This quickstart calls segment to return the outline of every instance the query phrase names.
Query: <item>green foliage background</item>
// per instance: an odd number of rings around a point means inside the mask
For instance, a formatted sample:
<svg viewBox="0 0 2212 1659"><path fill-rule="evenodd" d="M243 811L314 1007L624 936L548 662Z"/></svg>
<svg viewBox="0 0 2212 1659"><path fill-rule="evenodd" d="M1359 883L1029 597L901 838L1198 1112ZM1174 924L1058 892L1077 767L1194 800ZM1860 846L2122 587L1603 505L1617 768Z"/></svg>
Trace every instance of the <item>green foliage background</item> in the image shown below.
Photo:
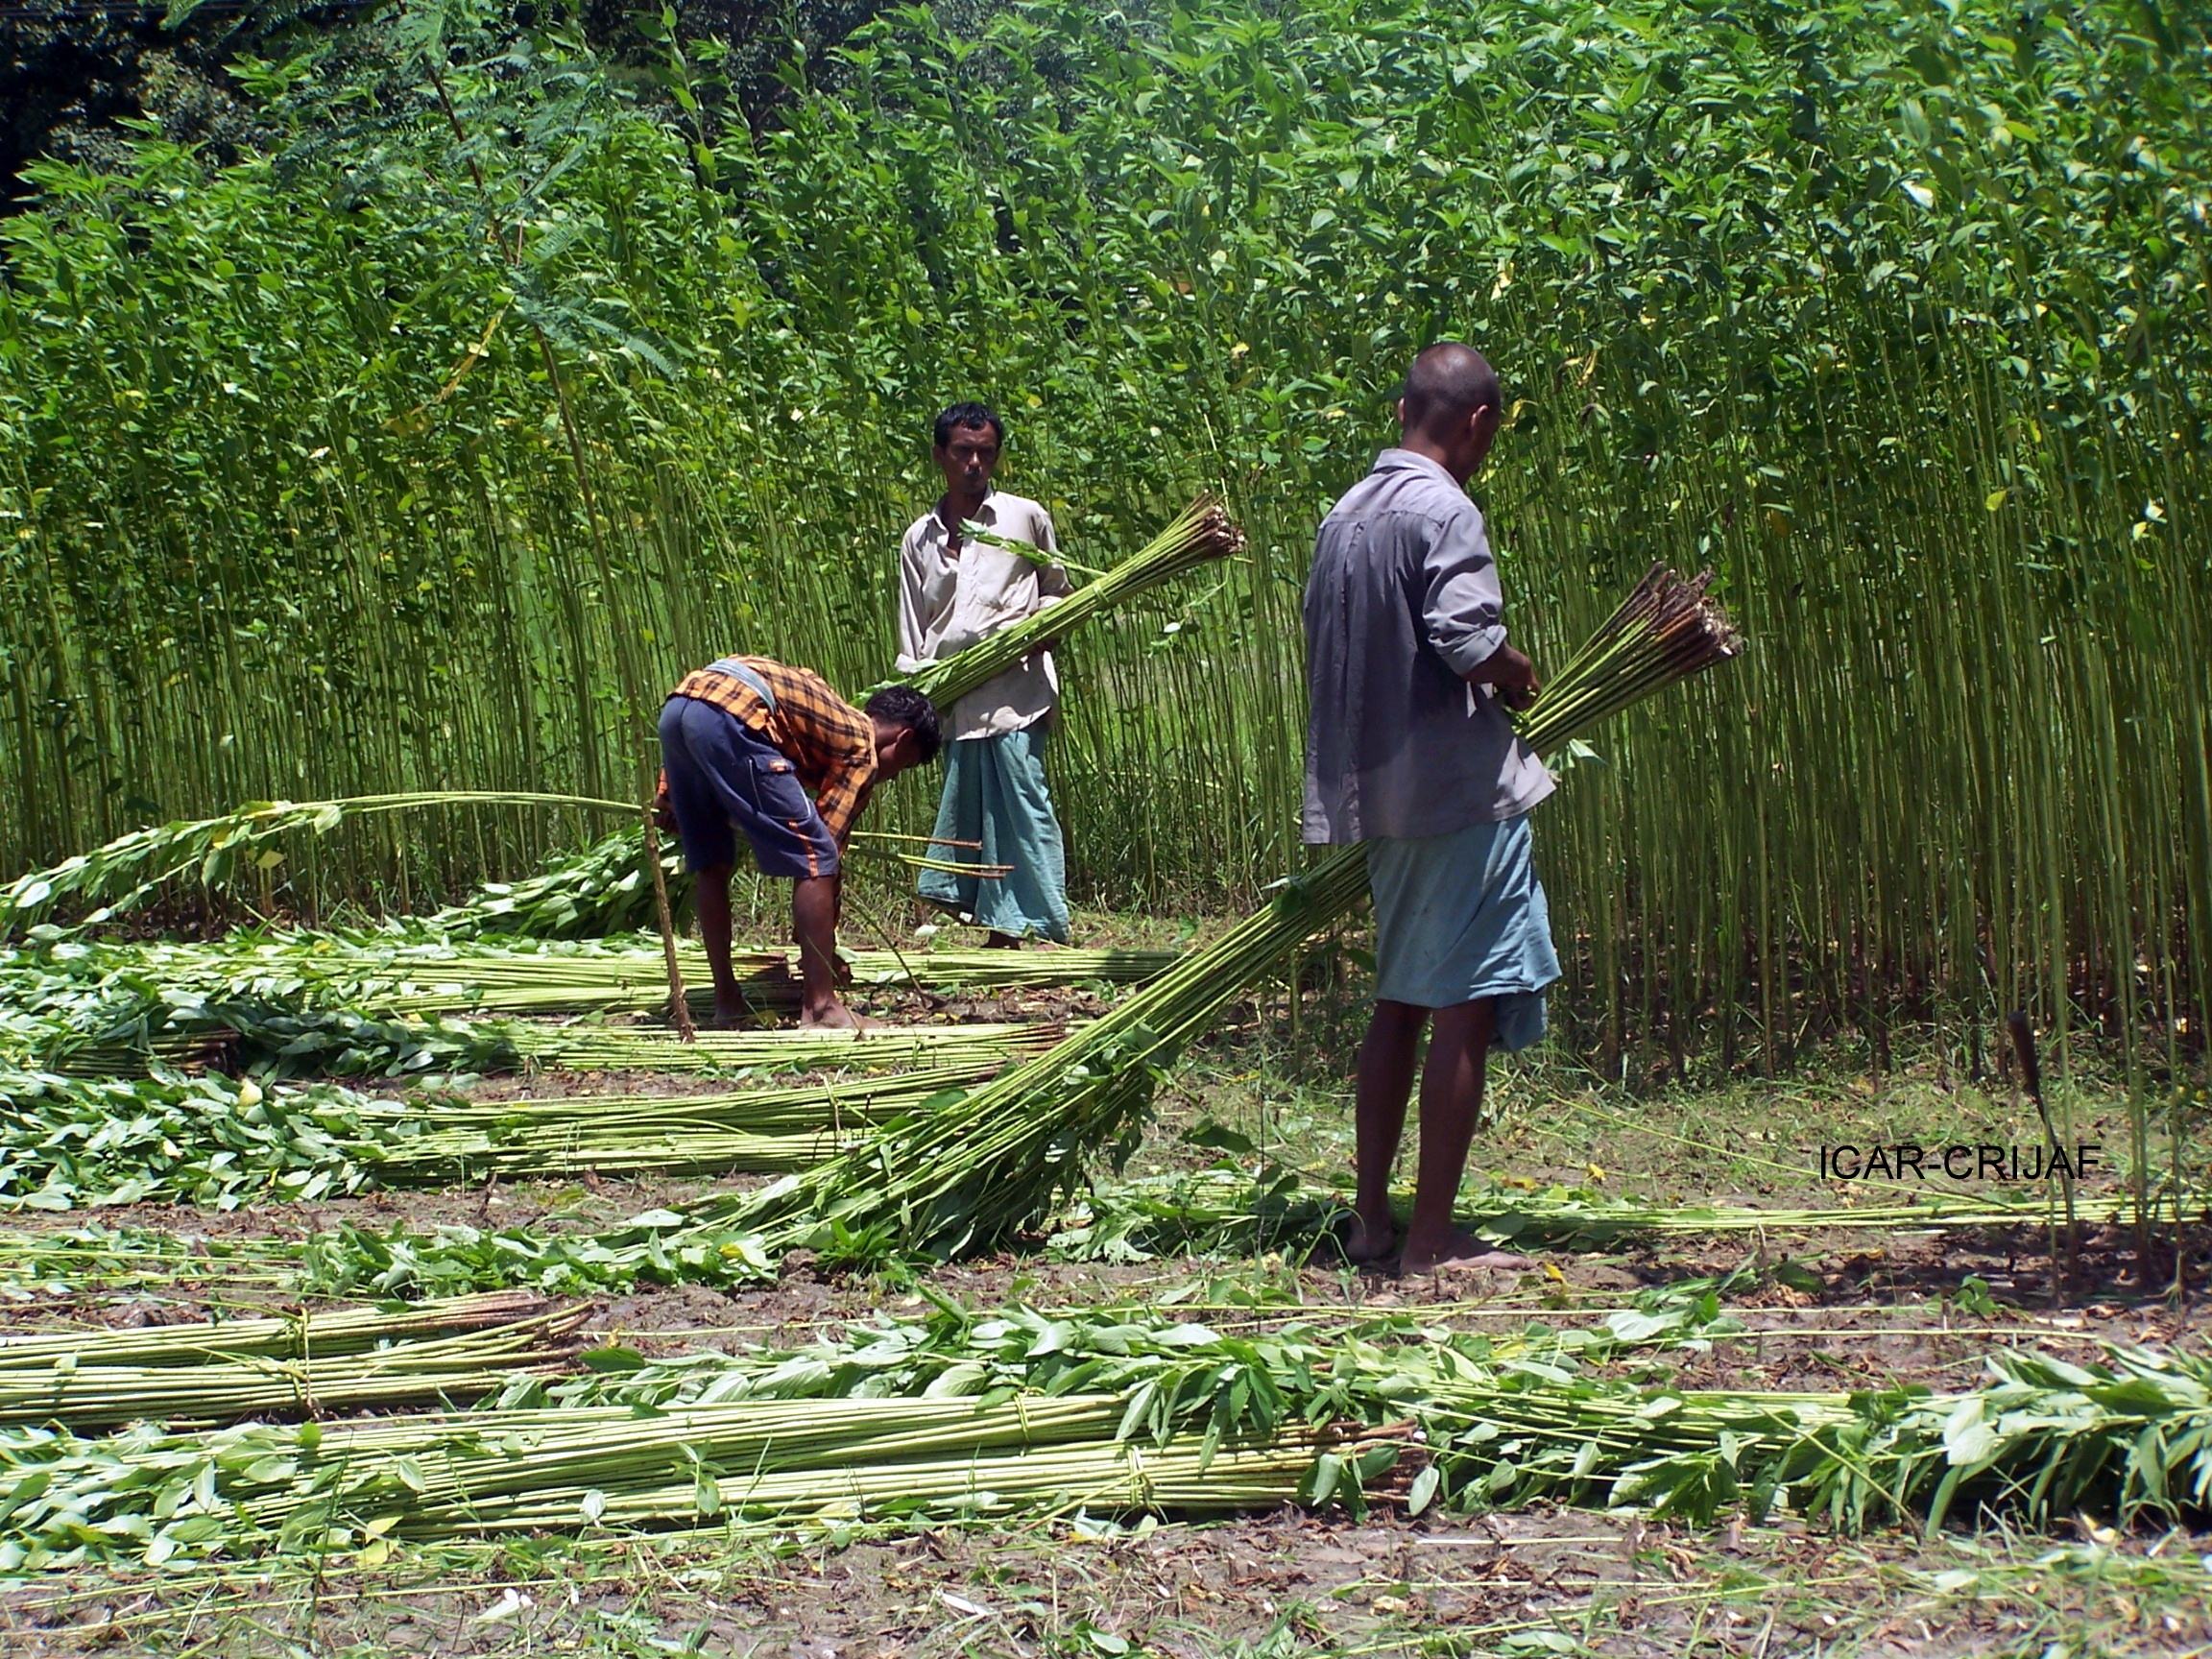
<svg viewBox="0 0 2212 1659"><path fill-rule="evenodd" d="M1313 525L1384 441L1393 377L1429 338L1474 339L1507 377L1514 420L1482 484L1519 629L1541 660L1569 644L1654 559L1713 569L1752 644L1746 660L1616 730L1545 815L1542 854L1589 1032L1775 1049L1838 1020L1880 1030L1894 1009L2032 1007L2193 1047L2212 998L2212 538L2206 531L2208 46L2197 21L2152 2L1480 3L1081 5L1022 0L958 30L912 7L859 33L831 89L798 87L775 132L720 119L713 49L669 44L649 94L557 30L525 35L460 7L399 10L245 80L283 144L224 169L148 137L123 174L41 167L44 205L8 223L0 318L0 860L39 863L148 820L236 803L432 787L637 790L661 691L684 668L733 646L787 655L860 688L890 663L896 536L928 501L924 422L950 397L986 396L1014 421L1007 484L1048 500L1076 559L1103 564L1216 481L1254 533L1250 561L1078 640L1054 765L1082 896L1111 904L1238 901L1293 864L1302 698L1296 604ZM549 829L481 822L359 846L315 881L398 898L516 867Z"/></svg>

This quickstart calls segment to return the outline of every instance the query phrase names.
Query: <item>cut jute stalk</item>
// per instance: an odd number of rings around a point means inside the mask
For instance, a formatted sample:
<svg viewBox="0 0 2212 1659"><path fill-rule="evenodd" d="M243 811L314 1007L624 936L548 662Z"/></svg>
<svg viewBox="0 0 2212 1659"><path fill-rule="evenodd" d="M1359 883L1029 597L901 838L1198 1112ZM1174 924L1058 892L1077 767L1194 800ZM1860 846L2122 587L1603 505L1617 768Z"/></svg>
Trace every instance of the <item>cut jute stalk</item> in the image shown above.
<svg viewBox="0 0 2212 1659"><path fill-rule="evenodd" d="M662 945L669 991L669 1017L681 1042L695 1043L696 1029L689 1013L680 964L665 877L661 856L654 805L648 802L642 809L641 818L647 866L651 872L658 925Z"/></svg>

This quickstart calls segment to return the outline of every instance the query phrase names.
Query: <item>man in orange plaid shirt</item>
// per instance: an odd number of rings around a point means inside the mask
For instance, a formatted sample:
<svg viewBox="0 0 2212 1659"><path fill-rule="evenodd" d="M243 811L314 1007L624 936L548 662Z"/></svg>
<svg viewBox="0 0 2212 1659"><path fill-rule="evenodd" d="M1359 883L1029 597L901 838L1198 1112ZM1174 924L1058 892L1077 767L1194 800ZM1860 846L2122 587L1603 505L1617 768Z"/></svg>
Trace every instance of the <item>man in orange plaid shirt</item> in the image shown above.
<svg viewBox="0 0 2212 1659"><path fill-rule="evenodd" d="M803 1027L858 1028L861 1023L836 994L842 964L835 948L845 842L876 783L935 758L941 746L937 717L928 700L908 686L888 687L870 698L864 711L843 702L817 673L761 658L730 656L685 677L665 703L659 726L663 757L662 809L673 814L694 879L701 931L713 978L716 1025L733 1025L746 1010L733 969L730 879L735 850L733 829L743 830L763 875L794 878L793 925L801 954Z"/></svg>

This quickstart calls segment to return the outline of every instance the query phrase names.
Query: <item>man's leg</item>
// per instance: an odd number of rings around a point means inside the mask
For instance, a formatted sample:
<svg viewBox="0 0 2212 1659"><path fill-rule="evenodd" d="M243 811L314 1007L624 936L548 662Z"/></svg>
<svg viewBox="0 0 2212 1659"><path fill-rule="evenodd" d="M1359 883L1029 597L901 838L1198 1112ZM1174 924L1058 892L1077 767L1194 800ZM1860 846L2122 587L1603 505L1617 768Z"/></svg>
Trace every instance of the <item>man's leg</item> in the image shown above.
<svg viewBox="0 0 2212 1659"><path fill-rule="evenodd" d="M1487 1052L1494 1031L1496 1001L1487 998L1437 1010L1421 1089L1419 1160L1415 1200L1401 1262L1405 1273L1425 1273L1455 1266L1525 1265L1523 1259L1491 1250L1453 1224L1453 1212L1483 1097Z"/></svg>
<svg viewBox="0 0 2212 1659"><path fill-rule="evenodd" d="M835 876L800 878L794 883L793 903L794 933L800 949L802 978L802 1027L811 1028L864 1029L867 1023L843 1005L838 994L836 964L836 930L840 900L840 879Z"/></svg>
<svg viewBox="0 0 2212 1659"><path fill-rule="evenodd" d="M981 839L981 797L976 754L985 739L954 739L943 747L943 780L939 808L932 833L947 843ZM978 878L945 870L923 870L918 874L917 892L926 901L967 922L973 917L978 901ZM988 862L975 849L934 843L924 850L931 858L953 864Z"/></svg>
<svg viewBox="0 0 2212 1659"><path fill-rule="evenodd" d="M1406 1002L1378 1001L1358 1060L1356 1118L1357 1176L1356 1219L1348 1252L1356 1262L1378 1262L1389 1258L1395 1246L1396 1228L1388 1197L1389 1181L1402 1138L1406 1111L1412 1085L1416 1048L1429 1010Z"/></svg>
<svg viewBox="0 0 2212 1659"><path fill-rule="evenodd" d="M713 1027L728 1030L739 1024L749 1011L734 975L732 958L731 864L722 863L694 871L694 899L704 949L708 959L714 989Z"/></svg>
<svg viewBox="0 0 2212 1659"><path fill-rule="evenodd" d="M1069 943L1070 924L1066 895L1064 837L1054 810L1043 757L1051 722L1044 722L989 739L989 765L983 769L982 814L985 861L1013 866L1006 878L978 888L975 915L992 929L990 945L1015 945L1031 935L1059 945Z"/></svg>

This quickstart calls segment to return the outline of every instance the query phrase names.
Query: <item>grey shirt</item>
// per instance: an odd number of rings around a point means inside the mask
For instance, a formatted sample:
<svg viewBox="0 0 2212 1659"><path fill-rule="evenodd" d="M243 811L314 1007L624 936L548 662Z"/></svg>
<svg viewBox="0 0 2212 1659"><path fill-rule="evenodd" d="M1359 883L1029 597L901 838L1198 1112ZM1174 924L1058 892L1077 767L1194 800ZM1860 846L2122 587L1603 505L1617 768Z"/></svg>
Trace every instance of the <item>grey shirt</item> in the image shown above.
<svg viewBox="0 0 2212 1659"><path fill-rule="evenodd" d="M1371 472L1340 499L1319 530L1304 605L1310 696L1303 834L1309 844L1435 836L1522 814L1552 792L1553 781L1487 688L1472 688L1463 678L1506 643L1502 589L1479 512L1442 465L1403 448L1382 451Z"/></svg>

